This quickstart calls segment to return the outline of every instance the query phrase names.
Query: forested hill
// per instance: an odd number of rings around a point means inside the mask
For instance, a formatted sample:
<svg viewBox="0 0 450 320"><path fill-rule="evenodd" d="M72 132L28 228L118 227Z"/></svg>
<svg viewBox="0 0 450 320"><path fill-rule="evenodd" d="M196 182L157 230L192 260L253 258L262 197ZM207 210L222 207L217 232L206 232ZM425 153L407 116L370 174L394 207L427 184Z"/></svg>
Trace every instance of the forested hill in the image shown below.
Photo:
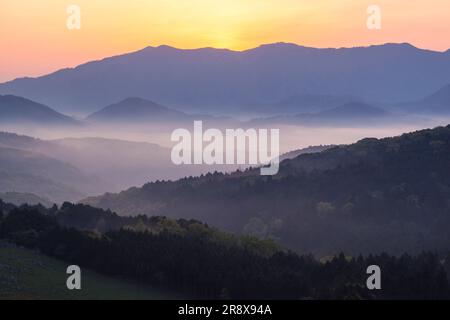
<svg viewBox="0 0 450 320"><path fill-rule="evenodd" d="M311 252L321 255L343 251L355 253L371 253L385 251L395 253L406 252L418 252L425 249L445 250L450 244L450 140L450 126L414 132L393 138L380 139L364 139L352 145L339 146L314 154L305 154L291 160L282 161L278 176L264 177L258 175L259 169L227 175L217 173L195 178L188 178L173 182L158 182L148 184L141 188L133 188L118 194L107 194L101 197L88 199L86 203L103 208L110 208L123 215L134 214L163 215L171 217L197 219L228 230L248 233L263 238L273 237L280 240L282 244L301 252Z"/></svg>
<svg viewBox="0 0 450 320"><path fill-rule="evenodd" d="M66 203L60 208L47 209L41 206L27 206L17 207L5 204L0 200L0 245L11 247L10 242L32 249L70 264L79 265L84 272L90 269L109 277L137 281L141 284L153 286L194 298L249 299L449 299L450 289L447 274L450 264L449 256L425 253L416 256L404 255L396 257L387 254L351 257L342 254L319 262L310 255L300 255L273 246L272 242L257 240L251 237L242 237L225 233L193 220L174 220L161 217L148 218L142 217L126 218L91 207ZM367 267L375 263L383 270L383 290L369 290L366 285ZM42 286L42 279L33 279L31 283L25 283L20 296L29 297L31 288L40 283L42 289L37 294L42 296L49 291L58 292L62 286L51 281ZM36 264L26 271L32 274ZM10 283L6 277L6 286Z"/></svg>

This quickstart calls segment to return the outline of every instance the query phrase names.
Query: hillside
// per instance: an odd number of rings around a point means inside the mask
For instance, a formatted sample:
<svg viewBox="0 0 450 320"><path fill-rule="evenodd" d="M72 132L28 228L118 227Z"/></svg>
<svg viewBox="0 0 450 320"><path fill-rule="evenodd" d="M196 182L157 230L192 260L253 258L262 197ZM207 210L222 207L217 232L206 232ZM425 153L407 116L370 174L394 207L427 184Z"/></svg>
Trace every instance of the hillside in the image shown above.
<svg viewBox="0 0 450 320"><path fill-rule="evenodd" d="M31 193L5 192L7 193L0 193L0 199L4 202L10 203L19 206L23 204L36 205L40 204L46 207L51 207L53 204L50 200L43 198Z"/></svg>
<svg viewBox="0 0 450 320"><path fill-rule="evenodd" d="M335 145L321 145L317 146L311 146L304 148L296 150L291 151L281 155L280 157L280 161L282 161L288 159L292 159L297 157L303 154L315 153L324 151L333 147L335 147Z"/></svg>
<svg viewBox="0 0 450 320"><path fill-rule="evenodd" d="M450 83L432 94L417 102L415 108L418 111L422 113L428 113L440 115L450 115Z"/></svg>
<svg viewBox="0 0 450 320"><path fill-rule="evenodd" d="M62 202L70 199L75 200L94 192L102 183L95 178L86 175L75 167L56 159L47 156L41 153L37 152L7 147L0 147L0 192L9 192L32 193L56 202Z"/></svg>
<svg viewBox="0 0 450 320"><path fill-rule="evenodd" d="M21 97L10 95L0 95L0 123L15 124L13 123L23 124L46 125L55 125L64 126L71 125L71 126L80 124L76 120L55 111L47 106Z"/></svg>
<svg viewBox="0 0 450 320"><path fill-rule="evenodd" d="M446 270L450 256L446 254L423 253L416 256L404 255L397 257L386 254L352 257L341 254L319 260L310 255L300 255L281 248L272 240L262 241L252 237L226 233L194 220L175 220L162 217L141 217L128 218L120 217L111 212L82 205L65 204L59 208L25 207L5 209L4 203L0 202L0 244L1 294L11 298L66 298L69 294L64 288L64 267L68 264L76 264L82 268L82 292L73 293L69 298L81 298L93 295L106 298L175 297L169 292L178 292L184 296L200 299L230 299L234 300L263 299L285 299L290 300L309 299L448 299L450 291ZM366 266L375 263L383 270L383 290L369 290L366 286ZM66 263L57 265L55 260L36 256L36 251L30 257L28 252L18 251L10 243L33 249ZM139 291L121 281L112 279L132 279L142 285ZM88 270L93 270L107 276L107 278L93 274ZM165 288L171 291L155 290L151 288Z"/></svg>
<svg viewBox="0 0 450 320"><path fill-rule="evenodd" d="M273 177L261 177L258 170L234 173L230 175L214 174L171 182L150 183L141 188L133 188L118 194L108 194L100 197L85 199L85 203L103 208L109 208L123 215L134 214L165 215L170 217L198 219L227 230L250 233L264 238L273 237L280 239L281 243L301 252L313 252L317 254L336 253L339 249L354 253L386 251L396 253L405 251L416 252L427 249L439 250L447 248L450 242L447 230L450 226L449 208L450 188L450 126L414 132L393 138L377 139L364 139L352 145L334 147L319 153L301 155L294 159L282 161L278 175Z"/></svg>
<svg viewBox="0 0 450 320"><path fill-rule="evenodd" d="M94 122L105 122L118 123L123 122L127 123L134 122L148 122L171 121L180 121L190 119L190 116L184 113L171 109L148 100L137 98L128 98L115 104L110 105L92 114L86 118L87 121Z"/></svg>
<svg viewBox="0 0 450 320"><path fill-rule="evenodd" d="M98 274L87 269L82 269L82 290L69 291L66 287L67 276L66 271L68 263L46 256L36 251L18 247L0 241L0 300L97 300L111 300L122 299L141 300L180 299L180 296L161 289L140 285L136 283L113 278Z"/></svg>
<svg viewBox="0 0 450 320"><path fill-rule="evenodd" d="M78 171L77 176L67 180L52 171L60 167L48 167L46 178L65 184L70 184L74 188L81 186L85 196L89 194L100 194L106 192L117 192L133 186L140 186L149 181L173 179L178 179L185 176L198 175L211 169L211 166L196 166L186 167L173 165L170 158L170 149L153 143L101 138L69 138L53 140L44 140L0 131L0 147L17 150L25 154L38 154L70 166ZM9 187L2 191L9 191L32 192L36 182L30 181L26 182L29 187L25 190L21 187L14 191L15 184L10 180ZM14 170L10 175L17 176L17 173L24 173L36 170L35 166L29 163L29 167L22 167L23 171ZM69 195L65 198L58 196L58 202L68 200L77 200L78 196ZM87 185L78 183L80 179L84 181L86 176L92 177ZM231 170L228 166L214 166L214 170L226 169ZM12 169L18 165L8 162ZM39 195L54 199L46 194Z"/></svg>

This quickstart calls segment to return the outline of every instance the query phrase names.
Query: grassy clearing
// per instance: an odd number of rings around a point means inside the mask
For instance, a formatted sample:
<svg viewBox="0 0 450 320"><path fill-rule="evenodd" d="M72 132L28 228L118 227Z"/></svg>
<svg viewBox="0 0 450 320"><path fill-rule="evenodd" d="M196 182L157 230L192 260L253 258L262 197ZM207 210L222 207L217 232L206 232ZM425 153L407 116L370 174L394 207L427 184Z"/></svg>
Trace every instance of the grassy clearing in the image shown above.
<svg viewBox="0 0 450 320"><path fill-rule="evenodd" d="M177 299L182 297L164 290L141 285L127 281L116 279L98 274L89 270L82 269L82 290L67 290L66 284L67 276L66 271L68 264L58 260L46 256L38 252L12 246L4 245L0 247L0 299L59 299L63 300L72 299L133 299L146 300Z"/></svg>

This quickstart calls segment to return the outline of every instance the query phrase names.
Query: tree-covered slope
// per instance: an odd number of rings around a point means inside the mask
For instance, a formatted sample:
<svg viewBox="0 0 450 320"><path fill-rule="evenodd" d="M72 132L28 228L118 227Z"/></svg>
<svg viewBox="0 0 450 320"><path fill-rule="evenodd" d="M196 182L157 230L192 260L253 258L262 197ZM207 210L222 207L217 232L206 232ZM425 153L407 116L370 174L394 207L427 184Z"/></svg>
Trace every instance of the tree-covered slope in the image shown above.
<svg viewBox="0 0 450 320"><path fill-rule="evenodd" d="M449 267L449 255L425 253L415 256L404 254L400 257L391 256L386 254L352 257L342 254L320 261L309 255L299 255L274 245L272 241L261 241L251 237L234 235L226 233L194 220L175 220L162 217L142 217L124 218L110 212L82 205L65 204L60 208L45 209L41 206L28 206L16 207L3 204L0 200L0 243L15 244L35 250L69 264L76 264L88 273L83 276L86 295L96 291L105 295L114 295L114 288L120 288L120 284L112 282L108 279L129 279L148 286L167 289L182 295L196 298L247 299L447 299L450 295L450 288L446 271ZM63 282L60 266L54 273L47 266L47 260L36 260L18 252L19 259L3 254L0 247L0 268L7 270L0 275L0 280L8 292L12 281L13 297L40 298L53 291L53 297L64 298L68 293L60 290L59 283ZM375 263L383 270L383 290L369 290L366 285L367 267ZM136 293L122 285L121 297L133 297ZM92 275L88 270L93 270L108 277L104 278ZM104 291L109 282L112 286L108 293ZM153 293L158 295L165 291L158 290Z"/></svg>
<svg viewBox="0 0 450 320"><path fill-rule="evenodd" d="M387 251L396 253L404 251L417 252L426 249L440 250L449 247L450 237L447 231L450 225L450 126L414 132L397 137L381 139L364 139L352 145L334 147L319 153L301 155L294 159L282 161L278 176L261 177L258 170L234 173L230 175L214 174L171 182L150 183L141 188L133 188L118 194L107 194L101 197L86 199L86 203L103 208L110 208L123 215L132 214L166 215L172 217L198 219L228 230L251 233L263 237L278 237L282 243L297 250L325 254L347 249L354 253Z"/></svg>

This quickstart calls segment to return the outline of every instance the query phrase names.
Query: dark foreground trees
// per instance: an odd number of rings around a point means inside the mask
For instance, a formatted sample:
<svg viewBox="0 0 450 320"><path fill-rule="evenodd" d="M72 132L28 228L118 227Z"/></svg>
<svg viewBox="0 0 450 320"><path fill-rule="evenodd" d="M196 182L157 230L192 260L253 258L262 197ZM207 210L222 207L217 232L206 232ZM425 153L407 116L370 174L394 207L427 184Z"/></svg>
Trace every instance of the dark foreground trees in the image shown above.
<svg viewBox="0 0 450 320"><path fill-rule="evenodd" d="M70 264L76 264L110 276L133 279L143 283L170 288L197 298L270 299L298 299L313 298L336 299L436 299L449 298L449 284L442 262L436 254L426 253L414 257L407 255L396 257L385 254L374 256L350 258L342 254L325 262L320 262L308 255L302 256L277 248L274 244L246 237L239 237L224 233L195 221L180 220L176 221L163 218L121 218L112 213L84 206L65 204L61 210L50 209L46 212L40 209L26 207L13 209L1 221L1 237L28 247L37 248L46 254L63 260ZM368 290L366 286L366 267L373 264L379 265L382 271L382 290ZM77 225L91 225L83 231L72 228L69 221L76 221ZM87 210L92 214L83 216L79 213ZM101 225L104 232L99 232L95 225Z"/></svg>

